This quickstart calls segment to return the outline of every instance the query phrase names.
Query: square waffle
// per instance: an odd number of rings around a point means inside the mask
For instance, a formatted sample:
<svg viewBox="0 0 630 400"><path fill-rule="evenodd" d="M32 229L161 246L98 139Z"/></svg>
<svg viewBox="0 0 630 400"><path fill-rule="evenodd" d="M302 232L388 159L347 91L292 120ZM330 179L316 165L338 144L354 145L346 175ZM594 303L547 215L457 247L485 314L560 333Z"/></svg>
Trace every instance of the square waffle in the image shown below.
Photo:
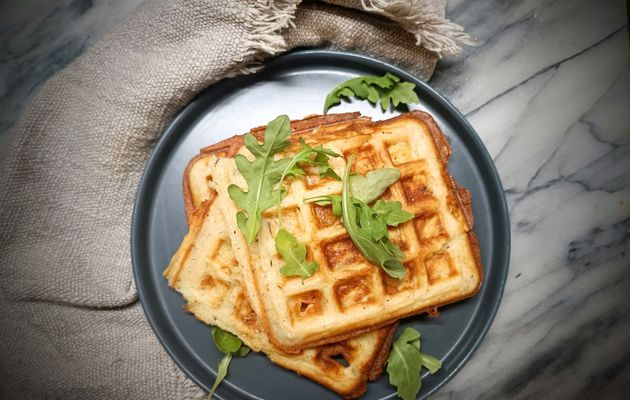
<svg viewBox="0 0 630 400"><path fill-rule="evenodd" d="M237 335L247 345L256 351L263 351L274 362L301 375L308 377L347 398L355 398L365 393L367 380L376 379L381 373L383 364L388 354L395 329L394 324L339 342L307 349L295 354L285 353L273 345L269 340L249 302L241 283L240 268L235 259L223 216L216 204L216 195L209 185L211 181L206 162L210 155L202 155L190 161L184 177L184 193L189 231L164 274L170 286L181 292L187 302L186 309L205 323L218 326ZM212 153L230 156L228 149L218 144ZM303 128L309 125L302 121L294 126ZM308 121L320 125L325 121ZM333 116L333 120L338 121L342 116Z"/></svg>
<svg viewBox="0 0 630 400"><path fill-rule="evenodd" d="M307 244L309 258L318 262L320 266L317 272L307 279L284 276L278 271L284 263L275 250L274 239L278 229L276 208L264 212L262 226L254 244L249 246L236 223L237 207L227 194L227 187L233 183L246 190L247 186L232 158L212 157L207 163L218 194L218 202L223 212L236 258L243 267L243 282L252 306L273 343L284 351L292 351L341 340L391 323L403 317L425 312L436 313L437 307L472 296L480 286L482 275L477 242L472 230L472 218L469 193L454 183L447 170L450 148L444 136L431 116L423 112L411 112L388 120L375 122L365 118L358 118L335 125L296 133L290 136L292 145L279 156L288 158L297 151L300 137L312 146L320 144L344 156L329 161L340 176L351 153L356 156L353 171L363 174L376 168L391 167L400 169L401 178L384 193L383 199L401 201L404 209L413 213L414 219L390 230L390 237L406 255L403 262L407 272L401 281L385 275L381 269L368 262L355 247L338 218L334 217L330 208L304 203L304 198L341 193L341 182L306 174L306 179L293 179L287 187L288 192L281 205L286 228L302 242ZM242 145L242 138L236 137L230 145L231 151L252 156Z"/></svg>
<svg viewBox="0 0 630 400"><path fill-rule="evenodd" d="M187 301L186 309L203 322L217 326L238 336L244 343L255 351L262 351L275 363L309 378L348 398L360 397L366 391L366 382L379 376L384 362L388 354L395 327L389 326L339 342L307 349L295 354L285 353L273 345L260 325L257 315L252 309L240 283L240 271L233 254L221 212L210 199L198 209L191 218L190 230L165 273L170 286L179 291Z"/></svg>

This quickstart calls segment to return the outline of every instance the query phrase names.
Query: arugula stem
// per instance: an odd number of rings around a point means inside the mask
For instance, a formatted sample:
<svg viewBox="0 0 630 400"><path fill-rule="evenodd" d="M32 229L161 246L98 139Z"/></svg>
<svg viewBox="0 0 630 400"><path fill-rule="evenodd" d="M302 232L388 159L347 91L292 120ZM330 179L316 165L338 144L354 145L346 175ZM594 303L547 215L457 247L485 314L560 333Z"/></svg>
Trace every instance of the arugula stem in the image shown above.
<svg viewBox="0 0 630 400"><path fill-rule="evenodd" d="M306 148L297 153L292 159L283 172L280 179L279 184L278 196L277 205L277 212L278 216L279 228L281 229L283 228L282 215L281 205L282 199L282 187L285 179L288 173L299 161L301 156L310 152L312 152L312 149Z"/></svg>
<svg viewBox="0 0 630 400"><path fill-rule="evenodd" d="M224 356L220 362L217 371L217 375L214 383L208 395L207 400L211 400L213 396L216 389L226 376L227 374L228 367L232 359L232 353L228 351Z"/></svg>
<svg viewBox="0 0 630 400"><path fill-rule="evenodd" d="M265 159L272 158L273 158L274 147L276 142L277 136L278 135L275 135L271 146L269 146L269 150L267 152L264 156ZM258 189L256 195L256 204L259 204L263 185L261 184L262 185L258 185ZM265 177L267 170L267 163L264 164L263 172L261 176ZM287 120L288 122L288 117Z"/></svg>
<svg viewBox="0 0 630 400"><path fill-rule="evenodd" d="M346 224L351 224L350 219L349 210L352 205L347 203L350 201L349 184L349 180L351 167L354 160L354 154L349 157L346 167L344 171L344 175L342 181L342 217Z"/></svg>

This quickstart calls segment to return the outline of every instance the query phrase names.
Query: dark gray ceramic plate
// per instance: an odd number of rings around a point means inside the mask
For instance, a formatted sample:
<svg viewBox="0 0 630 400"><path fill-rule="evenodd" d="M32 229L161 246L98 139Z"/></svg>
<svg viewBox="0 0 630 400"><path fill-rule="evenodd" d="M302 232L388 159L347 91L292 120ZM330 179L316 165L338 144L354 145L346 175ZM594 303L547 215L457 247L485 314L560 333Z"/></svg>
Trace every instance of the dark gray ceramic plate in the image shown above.
<svg viewBox="0 0 630 400"><path fill-rule="evenodd" d="M476 297L442 308L440 318L419 317L406 320L402 325L413 326L421 332L423 350L442 359L443 368L436 375L424 376L420 397L428 396L452 377L463 365L477 347L490 326L499 305L508 268L510 243L508 214L501 184L492 161L478 135L454 107L427 85L392 65L359 55L324 51L299 51L272 60L257 74L224 81L207 89L181 111L161 137L148 163L137 194L133 216L131 242L133 266L138 293L148 319L162 344L185 373L207 391L212 384L221 355L213 345L209 328L182 310L184 302L178 293L168 288L162 274L187 231L181 185L182 175L187 162L203 147L264 124L280 114L288 114L293 120L321 112L326 93L340 82L359 75L393 73L402 79L416 83L421 105L416 107L432 114L450 141L453 153L448 167L456 180L471 191L475 218L475 231L479 240L484 267L485 281ZM251 353L247 358L234 360L230 366L229 375L216 393L226 399L333 399L338 397L323 387L271 363L264 355ZM399 112L385 113L367 103L358 101L335 107L332 112L359 111L376 119L385 119ZM388 385L386 375L370 385L364 399L395 398L393 388Z"/></svg>

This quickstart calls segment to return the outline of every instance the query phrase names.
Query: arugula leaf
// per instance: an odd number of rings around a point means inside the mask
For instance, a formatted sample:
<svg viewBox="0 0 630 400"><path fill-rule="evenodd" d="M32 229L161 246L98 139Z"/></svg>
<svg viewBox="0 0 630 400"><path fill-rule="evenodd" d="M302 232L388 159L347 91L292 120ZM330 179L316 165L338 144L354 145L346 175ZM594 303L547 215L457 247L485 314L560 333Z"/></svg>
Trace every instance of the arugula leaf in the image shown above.
<svg viewBox="0 0 630 400"><path fill-rule="evenodd" d="M412 83L408 82L400 82L396 84L394 89L387 92L383 97L381 101L381 106L383 106L383 99L391 99L391 101L396 108L400 103L406 104L419 104L419 99L417 95L414 90L416 85ZM385 105L384 110L388 108L389 100L387 100Z"/></svg>
<svg viewBox="0 0 630 400"><path fill-rule="evenodd" d="M411 213L402 209L402 203L398 201L384 201L380 198L372 207L373 211L389 226L397 226L401 223L405 222L413 218L414 214Z"/></svg>
<svg viewBox="0 0 630 400"><path fill-rule="evenodd" d="M395 168L381 168L370 171L364 176L358 174L350 176L350 189L353 197L366 203L370 203L380 197L388 187L397 181L400 177L400 170Z"/></svg>
<svg viewBox="0 0 630 400"><path fill-rule="evenodd" d="M372 240L377 241L388 237L388 232L386 223L381 219L378 216L367 204L357 199L352 198L353 205L358 209L358 223L361 228L370 233Z"/></svg>
<svg viewBox="0 0 630 400"><path fill-rule="evenodd" d="M390 186L400 178L400 171L395 168L383 168L370 171L364 176L357 174L350 175L349 180L352 197L365 203L370 203L380 197L385 191ZM331 197L339 195L331 195L329 196L322 196L321 200L316 201L317 204L322 205L327 205L332 203L323 204L323 197Z"/></svg>
<svg viewBox="0 0 630 400"><path fill-rule="evenodd" d="M404 400L411 400L415 399L421 387L421 383L420 371L423 366L428 369L432 375L441 368L441 362L437 359L424 353L420 352L420 334L417 330L407 327L403 331L393 345L387 361L387 372L389 376L389 383L397 388L397 393L398 397Z"/></svg>
<svg viewBox="0 0 630 400"><path fill-rule="evenodd" d="M403 279L406 273L406 270L400 260L405 257L404 255L397 246L387 239L382 241L378 243L383 247L383 251L387 254L388 258L383 262L382 267L385 272L392 277L398 279Z"/></svg>
<svg viewBox="0 0 630 400"><path fill-rule="evenodd" d="M300 139L301 147L297 154L290 159L282 174L280 182L282 184L285 178L289 176L293 176L304 175L303 165L309 165L318 166L320 170L320 177L324 174L329 175L337 180L341 180L329 164L329 157L339 157L340 155L329 149L324 148L321 144L315 147L311 147L302 139ZM315 158L311 158L314 154Z"/></svg>
<svg viewBox="0 0 630 400"><path fill-rule="evenodd" d="M318 166L320 177L328 177L340 181L341 179L332 168L329 163L329 158L331 157L336 158L341 156L339 154L329 149L324 148L321 144L315 147L311 147L301 138L302 151L309 152L308 156L315 154L314 159L307 159L301 162L307 165Z"/></svg>
<svg viewBox="0 0 630 400"><path fill-rule="evenodd" d="M346 81L338 85L327 95L324 106L324 115L332 107L341 103L341 97L356 97L362 99L367 99L370 103L375 104L380 100L381 107L383 111L387 110L391 104L397 107L400 103L409 104L415 104L419 103L419 99L414 90L415 84L407 82L401 82L398 77L387 72L384 76L366 76L354 78Z"/></svg>
<svg viewBox="0 0 630 400"><path fill-rule="evenodd" d="M239 350L243 343L238 337L232 334L217 327L212 328L212 337L217 349L224 353L233 353Z"/></svg>
<svg viewBox="0 0 630 400"><path fill-rule="evenodd" d="M398 397L404 400L414 400L420 390L421 386L420 372L422 363L420 352L414 344L415 340L419 342L420 334L416 331L410 328L406 328L393 345L387 360L387 365L386 369L389 377L389 383L397 388L397 393Z"/></svg>
<svg viewBox="0 0 630 400"><path fill-rule="evenodd" d="M319 166L319 176L323 178L329 178L340 181L341 179L330 165L328 159L328 155L321 153L317 153L311 164ZM316 152L318 147L323 147L320 145L313 150Z"/></svg>
<svg viewBox="0 0 630 400"><path fill-rule="evenodd" d="M217 370L217 375L207 398L209 400L211 399L216 389L222 381L227 375L229 365L234 355L241 357L245 357L251 349L242 343L241 339L234 335L217 327L212 327L212 333L213 341L218 349L225 354L225 355L219 363Z"/></svg>
<svg viewBox="0 0 630 400"><path fill-rule="evenodd" d="M290 133L290 121L287 115L281 115L269 123L265 131L263 143L259 144L257 140L251 133L244 136L244 145L256 158L250 162L244 155L237 155L235 161L238 169L244 177L248 186L247 192L233 184L228 187L228 193L230 197L241 209L236 215L238 227L244 234L248 244L253 244L262 223L262 212L276 204L276 197L273 193L273 187L280 179L290 160L288 159L274 160L273 156L289 145L288 137Z"/></svg>
<svg viewBox="0 0 630 400"><path fill-rule="evenodd" d="M280 229L275 239L275 243L276 249L286 263L280 270L281 273L286 276L299 276L303 279L308 278L316 272L319 266L317 262L310 262L306 261L306 254L307 252L305 244L298 241L294 236L284 229Z"/></svg>
<svg viewBox="0 0 630 400"><path fill-rule="evenodd" d="M243 344L238 350L235 354L239 356L240 357L244 357L248 355L252 349L247 346Z"/></svg>
<svg viewBox="0 0 630 400"><path fill-rule="evenodd" d="M418 350L420 350L420 342L421 334L416 329L408 327L404 327L406 328L402 331L397 340L396 343L407 343L411 345Z"/></svg>
<svg viewBox="0 0 630 400"><path fill-rule="evenodd" d="M351 166L355 156L351 156L346 167L342 181L342 207L341 212L342 218L342 222L351 239L362 254L366 259L374 264L380 266L389 275L395 278L402 279L405 275L406 271L401 261L405 256L396 245L392 243L386 235L378 240L374 240L375 235L374 228L370 229L362 226L358 222L366 222L360 220L357 216L357 208L350 194L349 181ZM358 206L360 210L364 206Z"/></svg>

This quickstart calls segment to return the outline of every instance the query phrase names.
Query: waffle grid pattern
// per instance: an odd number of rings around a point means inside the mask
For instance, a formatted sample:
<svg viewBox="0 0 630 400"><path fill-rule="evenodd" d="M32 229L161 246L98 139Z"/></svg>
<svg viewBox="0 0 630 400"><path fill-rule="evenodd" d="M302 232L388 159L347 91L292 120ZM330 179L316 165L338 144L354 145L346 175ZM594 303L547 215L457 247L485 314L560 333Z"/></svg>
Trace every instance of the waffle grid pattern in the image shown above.
<svg viewBox="0 0 630 400"><path fill-rule="evenodd" d="M187 301L186 309L207 324L216 325L237 335L255 351L264 351L274 362L314 379L345 396L354 397L364 392L367 378L374 378L380 370L375 364L383 348L387 349L394 327L388 327L337 343L306 349L297 354L287 354L274 347L261 327L241 284L240 269L232 251L230 239L226 231L218 228L226 225L218 207L204 204L192 219L190 231L165 273L170 285L182 293ZM195 185L207 183L196 180Z"/></svg>
<svg viewBox="0 0 630 400"><path fill-rule="evenodd" d="M402 281L389 277L362 257L329 207L303 203L304 198L341 192L341 183L312 175L291 181L288 196L281 202L284 226L300 240L307 243L309 257L320 262L320 269L306 280L284 277L278 270L284 263L275 252L274 238L279 228L275 209L266 211L257 242L252 246L247 246L247 256L240 255L239 261L251 270L261 307L269 321L272 339L278 339L277 344L289 347L315 341L319 331L327 330L338 333L391 321L403 316L419 312L430 306L456 300L475 291L480 279L467 233L470 228L453 192L449 178L426 124L417 123L411 133L408 124L394 122L376 131L342 132L343 139L329 140L331 135L323 135L328 141L321 143L314 134L306 139L312 145L321 144L347 157L355 155L354 171L363 174L376 168L393 167L400 169L402 177L384 195L384 199L401 201L404 209L416 215L413 220L390 230L390 237L406 255L404 264L408 272ZM231 183L246 187L231 162L218 162L213 172L219 187L226 187ZM222 204L225 215L236 215L234 204L224 197ZM346 166L343 158L330 159L334 169L340 174ZM413 309L415 303L422 307Z"/></svg>
<svg viewBox="0 0 630 400"><path fill-rule="evenodd" d="M350 147L342 152L346 159L353 153L356 157L354 172L364 174L376 168L395 167L401 169L401 178L385 194L384 199L402 201L404 209L413 213L415 217L412 221L390 230L390 238L407 254L404 263L407 270L407 276L401 280L389 277L381 270L368 263L354 245L337 217L333 215L330 205L324 207L313 204L303 205L301 199L329 193L330 188L340 186L327 179L322 181L311 175L305 181L300 179L293 181L290 188L290 197L283 202L283 224L301 240L307 241L310 257L320 261L320 270L310 278L302 282L301 278L288 278L278 273L277 277L287 302L293 324L329 312L351 312L353 308L369 304L378 304L407 290L419 290L447 279L455 279L459 273L446 247L451 237L462 232L448 232L439 218L449 211L439 209L442 203L432 193L432 179L440 179L427 173L427 161L412 154L409 143L398 135L376 134L368 142L364 136L359 136L343 143ZM275 211L266 214L272 235L276 235Z"/></svg>

